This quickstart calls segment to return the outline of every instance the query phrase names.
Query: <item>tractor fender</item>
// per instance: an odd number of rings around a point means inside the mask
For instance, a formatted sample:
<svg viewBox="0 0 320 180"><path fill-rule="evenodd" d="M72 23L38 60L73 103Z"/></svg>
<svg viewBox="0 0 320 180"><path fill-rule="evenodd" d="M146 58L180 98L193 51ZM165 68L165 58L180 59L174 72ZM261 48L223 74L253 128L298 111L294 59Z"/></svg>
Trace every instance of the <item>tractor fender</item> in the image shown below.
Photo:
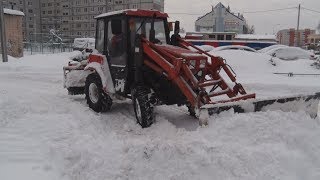
<svg viewBox="0 0 320 180"><path fill-rule="evenodd" d="M115 92L115 90L111 75L108 63L107 64L106 57L101 55L99 56L101 56L105 59L101 62L90 62L90 60L89 59L89 64L86 66L84 70L87 71L91 70L90 71L94 70L100 76L104 91L109 94L109 93L114 94Z"/></svg>

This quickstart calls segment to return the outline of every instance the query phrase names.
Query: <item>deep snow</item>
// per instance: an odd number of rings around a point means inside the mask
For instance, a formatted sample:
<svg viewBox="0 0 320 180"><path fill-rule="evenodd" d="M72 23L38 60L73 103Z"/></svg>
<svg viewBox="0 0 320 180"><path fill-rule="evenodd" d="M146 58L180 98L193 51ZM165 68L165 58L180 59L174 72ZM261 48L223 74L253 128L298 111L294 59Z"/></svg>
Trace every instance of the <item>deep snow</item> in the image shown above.
<svg viewBox="0 0 320 180"><path fill-rule="evenodd" d="M248 180L261 179L286 179L290 180L311 179L320 179L320 120L308 117L304 112L292 113L286 113L278 111L243 114L235 114L228 112L214 116L209 121L209 126L204 128L198 127L197 121L189 117L185 108L161 106L156 109L157 121L153 126L147 129L142 129L135 122L131 101L114 104L111 113L98 114L90 110L86 104L83 96L68 96L66 91L63 87L62 66L66 64L69 54L27 56L25 58L0 64L0 180L7 180L17 179L48 180L72 179L77 180L128 179L240 179ZM309 66L304 62L297 61L295 65L278 62L279 66L273 67L269 62L267 57L255 54L223 51L218 53L226 58L238 73L238 79L252 92L258 91L259 97L264 97L281 94L314 92L320 90L319 77L287 77L271 74L277 71L309 71Z"/></svg>

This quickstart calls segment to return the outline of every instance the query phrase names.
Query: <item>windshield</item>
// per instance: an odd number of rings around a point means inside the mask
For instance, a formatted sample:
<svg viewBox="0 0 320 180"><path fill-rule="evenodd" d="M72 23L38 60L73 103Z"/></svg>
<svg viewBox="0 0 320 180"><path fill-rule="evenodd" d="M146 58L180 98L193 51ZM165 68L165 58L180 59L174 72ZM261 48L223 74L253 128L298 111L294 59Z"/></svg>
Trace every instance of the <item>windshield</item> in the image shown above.
<svg viewBox="0 0 320 180"><path fill-rule="evenodd" d="M135 32L136 30L138 34L144 34L149 41L149 38L151 26L152 19L145 19L137 18L133 18L133 22L135 27ZM155 36L156 40L158 40L160 44L167 44L166 32L165 27L165 21L162 19L155 19L154 25L155 29Z"/></svg>

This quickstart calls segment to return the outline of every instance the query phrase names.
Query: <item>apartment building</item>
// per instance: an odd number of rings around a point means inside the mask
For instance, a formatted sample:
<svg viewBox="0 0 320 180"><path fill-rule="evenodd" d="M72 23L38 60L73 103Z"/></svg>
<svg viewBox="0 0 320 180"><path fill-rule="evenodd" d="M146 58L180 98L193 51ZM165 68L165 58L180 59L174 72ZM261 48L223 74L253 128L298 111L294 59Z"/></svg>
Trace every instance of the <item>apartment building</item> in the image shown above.
<svg viewBox="0 0 320 180"><path fill-rule="evenodd" d="M280 30L277 34L277 38L280 44L281 44L289 46L305 46L308 42L308 37L313 34L315 34L315 30L307 29L298 30L300 31L298 33L297 30L293 28L290 29L286 29Z"/></svg>
<svg viewBox="0 0 320 180"><path fill-rule="evenodd" d="M94 17L102 13L124 9L154 9L164 11L164 0L6 0L4 4L6 8L19 10L25 13L23 25L23 32L25 41L32 42L36 39L38 41L48 41L53 36L52 33L54 33L63 39L64 41L71 40L78 37L95 37L95 21Z"/></svg>

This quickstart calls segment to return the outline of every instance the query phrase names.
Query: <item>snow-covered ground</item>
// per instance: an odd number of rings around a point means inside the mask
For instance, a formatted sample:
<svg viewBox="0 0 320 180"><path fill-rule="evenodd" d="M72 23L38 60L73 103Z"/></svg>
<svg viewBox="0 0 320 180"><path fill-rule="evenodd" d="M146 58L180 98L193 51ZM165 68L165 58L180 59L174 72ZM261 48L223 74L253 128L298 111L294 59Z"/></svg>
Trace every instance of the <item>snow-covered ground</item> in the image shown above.
<svg viewBox="0 0 320 180"><path fill-rule="evenodd" d="M290 180L311 179L320 180L320 120L311 118L303 112L293 113L286 113L278 111L243 114L235 114L228 112L214 116L209 121L209 126L204 128L198 127L197 121L189 117L185 108L161 106L156 109L157 121L152 127L143 130L135 122L132 105L130 101L122 103L116 103L110 113L98 114L90 110L86 104L83 96L68 96L66 91L62 87L62 66L66 64L69 54L27 56L18 60L11 59L9 63L0 63L0 180L22 179L43 180L64 180L141 179L170 179L175 180L182 179L236 179L251 180L260 179L286 179ZM316 72L303 61L298 61L293 63L278 61L276 68L270 64L266 56L248 53L221 51L219 55L225 57L238 73L238 78L250 92L257 92L259 97L277 96L281 94L296 94L320 91L319 77L315 76L307 77L290 77L271 74L275 72Z"/></svg>

